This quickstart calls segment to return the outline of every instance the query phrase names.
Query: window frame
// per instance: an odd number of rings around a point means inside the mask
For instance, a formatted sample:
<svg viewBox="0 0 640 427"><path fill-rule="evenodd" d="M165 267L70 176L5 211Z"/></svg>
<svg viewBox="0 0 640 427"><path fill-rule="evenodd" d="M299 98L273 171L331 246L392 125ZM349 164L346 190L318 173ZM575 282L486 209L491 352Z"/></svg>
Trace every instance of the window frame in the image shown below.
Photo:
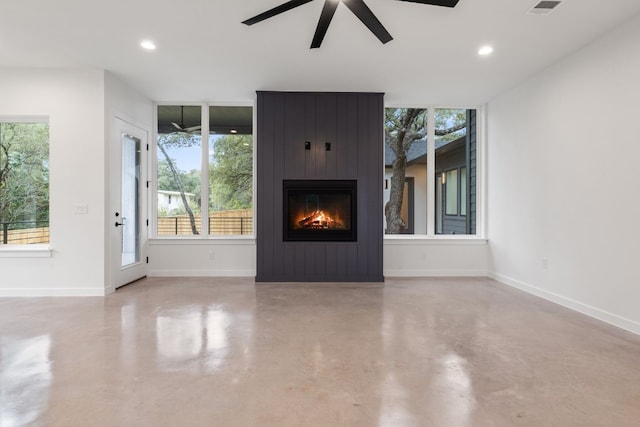
<svg viewBox="0 0 640 427"><path fill-rule="evenodd" d="M459 197L459 216L463 217L467 217L467 209L468 204L467 196L468 198L467 189L468 180L467 173L467 166L462 166L458 168L458 179L459 183L458 187ZM464 174L462 173L464 169Z"/></svg>
<svg viewBox="0 0 640 427"><path fill-rule="evenodd" d="M187 102L171 102L164 101L153 103L153 141L150 145L152 163L150 168L149 177L151 184L150 201L149 205L151 222L151 239L156 240L242 240L255 239L256 233L255 225L256 211L256 140L256 127L257 114L255 101L241 102L205 102L201 103ZM201 200L206 202L201 203L200 225L201 233L197 235L178 235L172 236L158 235L158 207L157 194L158 150L157 146L158 130L158 106L196 106L201 108L201 135L209 135L209 115L210 107L252 107L252 166L253 170L252 183L252 215L254 219L252 226L252 233L243 235L221 235L209 234L208 222L209 208L209 174L210 170L209 157L209 145L208 138L203 138L201 146L201 158L200 177L201 189L200 194Z"/></svg>
<svg viewBox="0 0 640 427"><path fill-rule="evenodd" d="M444 195L445 199L445 207L444 212L446 216L455 217L460 216L461 194L460 189L459 168L452 168L444 171L445 179L444 183L445 189ZM456 213L450 213L449 208L450 207L449 203L452 203L452 210ZM455 185L451 185L451 181L455 175ZM449 196L453 196L451 201Z"/></svg>
<svg viewBox="0 0 640 427"><path fill-rule="evenodd" d="M451 104L423 104L394 102L385 104L383 108L423 108L427 110L427 192L426 196L427 204L426 209L427 215L426 220L427 234L414 234L410 236L406 234L384 234L384 240L397 240L409 238L414 241L419 240L486 240L486 148L486 104L479 105ZM436 234L436 208L434 203L436 195L436 184L435 173L436 169L435 158L435 113L436 109L461 109L476 110L476 234ZM461 200L458 204L458 213L459 215ZM460 197L460 191L458 187L458 197ZM460 184L460 176L457 183Z"/></svg>
<svg viewBox="0 0 640 427"><path fill-rule="evenodd" d="M47 258L52 256L51 239L52 232L49 232L49 243L23 244L0 244L0 258ZM48 127L48 146L49 174L51 174L51 121L49 115L0 115L0 122L5 123L46 123ZM51 188L50 181L48 190L49 194L49 213L51 213L51 199L50 201ZM51 215L49 215L49 230L51 230Z"/></svg>

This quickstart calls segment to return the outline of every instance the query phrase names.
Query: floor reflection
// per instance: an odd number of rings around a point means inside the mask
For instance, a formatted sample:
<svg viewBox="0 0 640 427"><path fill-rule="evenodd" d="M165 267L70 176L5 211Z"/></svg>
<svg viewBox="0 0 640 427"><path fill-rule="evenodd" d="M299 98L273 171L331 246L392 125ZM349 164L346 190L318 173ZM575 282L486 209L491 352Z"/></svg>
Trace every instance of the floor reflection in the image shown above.
<svg viewBox="0 0 640 427"><path fill-rule="evenodd" d="M408 403L409 397L408 390L399 382L395 372L388 372L384 378L380 386L382 391L382 398L378 425L381 427L395 427L397 426L410 427L419 425L414 415L411 411Z"/></svg>
<svg viewBox="0 0 640 427"><path fill-rule="evenodd" d="M382 327L384 358L387 362L384 376L380 385L381 405L378 423L379 427L428 425L454 427L472 426L476 404L469 364L462 352L454 351L463 343L471 345L476 339L478 332L472 316L462 313L442 313L432 307L425 306L399 311L397 307L412 307L413 303L410 298L385 299ZM458 324L466 326L457 328L455 335L449 331Z"/></svg>
<svg viewBox="0 0 640 427"><path fill-rule="evenodd" d="M439 409L435 414L436 425L446 425L452 427L463 427L472 425L471 417L476 404L471 381L467 365L467 360L454 353L449 353L438 359L438 366L432 381L432 391L435 398L433 405Z"/></svg>
<svg viewBox="0 0 640 427"><path fill-rule="evenodd" d="M51 339L49 334L30 338L0 337L0 426L4 427L23 426L35 421L47 409L52 378L50 354L51 346Z"/></svg>
<svg viewBox="0 0 640 427"><path fill-rule="evenodd" d="M230 315L219 307L188 306L164 310L158 313L156 320L156 334L159 369L167 371L192 371L208 373L213 373L220 367L229 351L228 331L231 324Z"/></svg>
<svg viewBox="0 0 640 427"><path fill-rule="evenodd" d="M125 366L130 367L135 366L137 350L137 337L138 333L137 312L137 307L135 303L123 305L120 309L121 339L121 349L120 353L121 359L121 363Z"/></svg>
<svg viewBox="0 0 640 427"><path fill-rule="evenodd" d="M382 380L379 371L382 348L381 335L383 290L382 286L357 284L258 284L256 288L256 326L253 369L254 375L249 376L241 395L252 395L244 404L246 409L236 425L323 426L374 426L377 418L368 414L378 410L380 403L378 394L372 391ZM269 418L260 418L260 414L269 414ZM364 407L367 414L363 416Z"/></svg>

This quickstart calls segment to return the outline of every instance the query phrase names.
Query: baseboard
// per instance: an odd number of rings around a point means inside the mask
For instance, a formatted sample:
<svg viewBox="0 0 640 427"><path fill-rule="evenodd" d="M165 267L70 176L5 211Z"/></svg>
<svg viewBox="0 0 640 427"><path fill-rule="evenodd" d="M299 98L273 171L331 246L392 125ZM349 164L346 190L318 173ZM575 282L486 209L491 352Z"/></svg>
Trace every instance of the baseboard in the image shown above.
<svg viewBox="0 0 640 427"><path fill-rule="evenodd" d="M218 270L220 269L212 270L162 270L158 269L156 270L150 270L148 276L151 277L253 277L257 274L255 270Z"/></svg>
<svg viewBox="0 0 640 427"><path fill-rule="evenodd" d="M405 270L407 269L399 270L394 270L388 269L384 271L384 277L487 277L487 270Z"/></svg>
<svg viewBox="0 0 640 427"><path fill-rule="evenodd" d="M631 320L608 312L585 304L575 300L555 294L509 277L492 272L487 276L503 284L510 286L539 297L609 324L633 333L640 335L640 323Z"/></svg>
<svg viewBox="0 0 640 427"><path fill-rule="evenodd" d="M111 293L106 288L9 288L5 289L0 289L0 297L103 297Z"/></svg>

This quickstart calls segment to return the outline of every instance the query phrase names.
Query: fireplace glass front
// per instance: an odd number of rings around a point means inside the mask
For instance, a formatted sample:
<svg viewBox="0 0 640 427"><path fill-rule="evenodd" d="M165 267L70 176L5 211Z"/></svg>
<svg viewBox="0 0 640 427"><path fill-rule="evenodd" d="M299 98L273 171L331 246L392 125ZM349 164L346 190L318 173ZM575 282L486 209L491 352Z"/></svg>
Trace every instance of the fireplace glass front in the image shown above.
<svg viewBox="0 0 640 427"><path fill-rule="evenodd" d="M284 219L283 230L283 241L357 241L357 214L356 210L357 200L357 181L353 180L283 180L283 215Z"/></svg>

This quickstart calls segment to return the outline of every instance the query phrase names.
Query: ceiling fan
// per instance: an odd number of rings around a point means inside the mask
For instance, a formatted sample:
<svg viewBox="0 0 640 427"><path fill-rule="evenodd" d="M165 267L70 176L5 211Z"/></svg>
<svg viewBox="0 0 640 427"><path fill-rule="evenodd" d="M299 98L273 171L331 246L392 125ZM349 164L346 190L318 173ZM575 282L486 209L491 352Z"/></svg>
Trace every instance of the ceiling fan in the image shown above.
<svg viewBox="0 0 640 427"><path fill-rule="evenodd" d="M325 0L324 4L310 48L312 49L320 47L339 3L344 3L379 40L384 44L392 40L393 38L374 14L368 7L363 0ZM260 14L241 22L247 25L252 25L310 2L314 0L290 0ZM402 1L448 7L455 7L459 0L396 0Z"/></svg>
<svg viewBox="0 0 640 427"><path fill-rule="evenodd" d="M201 129L200 125L188 127L185 127L184 122L184 106L181 106L181 118L180 125L174 122L171 122L171 126L172 124L177 130L177 132L182 133L186 133L190 134L196 131Z"/></svg>

